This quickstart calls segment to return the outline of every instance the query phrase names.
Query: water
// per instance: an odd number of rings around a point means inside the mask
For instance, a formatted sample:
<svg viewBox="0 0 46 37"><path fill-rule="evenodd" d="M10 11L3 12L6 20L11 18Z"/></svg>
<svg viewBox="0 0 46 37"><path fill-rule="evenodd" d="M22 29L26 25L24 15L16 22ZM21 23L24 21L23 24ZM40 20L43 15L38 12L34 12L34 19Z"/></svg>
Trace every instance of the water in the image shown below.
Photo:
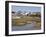
<svg viewBox="0 0 46 37"><path fill-rule="evenodd" d="M35 30L36 28L35 29L35 24L31 23L33 24L28 24L21 26L12 26L12 31L17 31L28 30Z"/></svg>

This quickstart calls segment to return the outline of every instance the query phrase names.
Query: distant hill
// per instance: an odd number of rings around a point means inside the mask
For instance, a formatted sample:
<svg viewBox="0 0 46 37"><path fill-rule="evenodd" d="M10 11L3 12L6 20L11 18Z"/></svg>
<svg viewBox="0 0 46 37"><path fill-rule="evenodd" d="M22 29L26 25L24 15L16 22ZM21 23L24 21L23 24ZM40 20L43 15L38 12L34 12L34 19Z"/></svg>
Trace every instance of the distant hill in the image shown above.
<svg viewBox="0 0 46 37"><path fill-rule="evenodd" d="M12 11L12 15L14 16L18 16L27 15L31 16L29 15L37 15L35 14L40 15L42 14L39 12L27 12L25 11L21 12L23 11L18 11L16 12Z"/></svg>

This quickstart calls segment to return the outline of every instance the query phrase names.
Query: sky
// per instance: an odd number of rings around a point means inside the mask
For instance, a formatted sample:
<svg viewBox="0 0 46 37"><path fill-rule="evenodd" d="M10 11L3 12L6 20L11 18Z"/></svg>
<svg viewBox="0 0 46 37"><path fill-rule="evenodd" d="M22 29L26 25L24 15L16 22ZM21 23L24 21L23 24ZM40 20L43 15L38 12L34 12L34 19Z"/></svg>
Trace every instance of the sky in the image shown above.
<svg viewBox="0 0 46 37"><path fill-rule="evenodd" d="M18 6L12 5L12 9L11 10L15 12L16 12L20 10L21 11L32 12L41 12L41 7L31 6Z"/></svg>

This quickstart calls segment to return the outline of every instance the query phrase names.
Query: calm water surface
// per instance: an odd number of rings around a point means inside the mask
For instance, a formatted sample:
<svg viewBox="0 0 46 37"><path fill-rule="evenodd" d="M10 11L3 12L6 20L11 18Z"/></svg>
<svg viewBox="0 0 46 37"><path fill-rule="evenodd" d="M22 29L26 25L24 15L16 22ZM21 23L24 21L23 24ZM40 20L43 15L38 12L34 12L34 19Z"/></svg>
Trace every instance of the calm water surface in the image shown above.
<svg viewBox="0 0 46 37"><path fill-rule="evenodd" d="M33 24L28 24L21 26L12 26L12 31L17 31L28 30L35 30L36 28L35 29L35 24L31 23Z"/></svg>

